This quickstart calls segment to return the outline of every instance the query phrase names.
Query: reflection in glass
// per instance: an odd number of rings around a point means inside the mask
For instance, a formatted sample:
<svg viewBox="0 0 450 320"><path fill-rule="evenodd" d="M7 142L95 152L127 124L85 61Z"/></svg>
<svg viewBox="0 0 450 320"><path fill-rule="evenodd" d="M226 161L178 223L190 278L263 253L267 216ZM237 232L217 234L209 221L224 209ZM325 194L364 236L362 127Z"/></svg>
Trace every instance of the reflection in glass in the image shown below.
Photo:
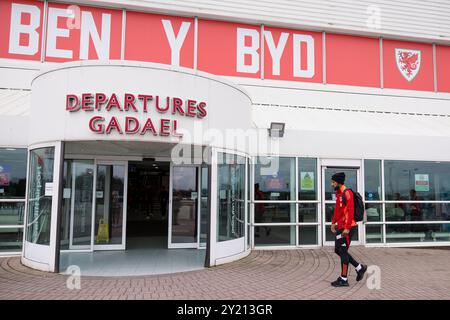
<svg viewBox="0 0 450 320"><path fill-rule="evenodd" d="M173 169L172 220L172 243L197 243L197 226L198 180L198 168L193 166L174 166Z"/></svg>
<svg viewBox="0 0 450 320"><path fill-rule="evenodd" d="M95 245L114 244L122 244L124 197L124 187L125 165L102 165L97 166L96 198L95 221Z"/></svg>
<svg viewBox="0 0 450 320"><path fill-rule="evenodd" d="M299 223L316 222L317 222L317 204L305 203L299 203L298 206L299 219Z"/></svg>
<svg viewBox="0 0 450 320"><path fill-rule="evenodd" d="M27 154L27 149L0 148L0 198L25 198Z"/></svg>
<svg viewBox="0 0 450 320"><path fill-rule="evenodd" d="M251 245L251 224L250 224L252 220L251 215L252 214L251 207L251 193L253 189L251 187L251 180L252 182L251 175L251 171L250 160L247 160L247 169L246 167L247 173L247 215L246 219L247 225L247 234L246 245L246 249L249 249Z"/></svg>
<svg viewBox="0 0 450 320"><path fill-rule="evenodd" d="M208 217L208 166L202 166L201 169L201 206L200 229L200 246L205 248L207 240Z"/></svg>
<svg viewBox="0 0 450 320"><path fill-rule="evenodd" d="M255 223L278 223L295 222L295 203L255 203Z"/></svg>
<svg viewBox="0 0 450 320"><path fill-rule="evenodd" d="M334 213L335 204L327 203L325 205L325 221L331 223Z"/></svg>
<svg viewBox="0 0 450 320"><path fill-rule="evenodd" d="M386 203L386 221L450 221L450 203L400 203Z"/></svg>
<svg viewBox="0 0 450 320"><path fill-rule="evenodd" d="M92 160L65 160L64 164L63 199L63 205L62 209L63 213L61 223L61 249L76 249L90 248L92 234L92 212L93 192L94 164Z"/></svg>
<svg viewBox="0 0 450 320"><path fill-rule="evenodd" d="M22 225L24 221L23 219L24 217L24 207L25 203L23 202L0 202L0 225Z"/></svg>
<svg viewBox="0 0 450 320"><path fill-rule="evenodd" d="M450 224L386 224L386 240L388 243L403 242L429 242L450 241Z"/></svg>
<svg viewBox="0 0 450 320"><path fill-rule="evenodd" d="M19 252L22 250L23 236L23 229L21 228L0 228L0 251L3 252Z"/></svg>
<svg viewBox="0 0 450 320"><path fill-rule="evenodd" d="M299 245L317 245L318 243L318 226L299 226Z"/></svg>
<svg viewBox="0 0 450 320"><path fill-rule="evenodd" d="M72 184L73 176L72 168L73 160L65 160L63 163L63 186L62 211L60 229L60 250L68 250L69 248L70 235L71 223L71 213L72 195L71 188Z"/></svg>
<svg viewBox="0 0 450 320"><path fill-rule="evenodd" d="M271 226L270 229L271 229L270 233L264 232L263 231L258 237L255 230L255 246L262 246L285 245L295 245L296 241L296 226Z"/></svg>
<svg viewBox="0 0 450 320"><path fill-rule="evenodd" d="M412 161L396 161L384 160L385 170L386 200L419 200L423 201L432 200L450 200L450 162Z"/></svg>
<svg viewBox="0 0 450 320"><path fill-rule="evenodd" d="M225 241L244 237L245 219L245 168L245 158L237 155L228 154L219 152L219 158L225 160L218 163L218 191L218 215L217 219L218 237L217 241Z"/></svg>
<svg viewBox="0 0 450 320"><path fill-rule="evenodd" d="M52 196L50 194L53 190L53 177L54 155L54 147L47 147L30 151L30 164L29 181L28 204L27 230L26 235L27 242L43 245L49 245L50 239L51 210L52 202ZM50 192L46 196L46 189Z"/></svg>
<svg viewBox="0 0 450 320"><path fill-rule="evenodd" d="M366 231L366 243L382 243L383 241L383 235L382 230L383 232L383 226L381 225L365 225Z"/></svg>
<svg viewBox="0 0 450 320"><path fill-rule="evenodd" d="M376 221L382 221L382 205L380 204L370 203L366 203L365 205L367 221L369 222Z"/></svg>
<svg viewBox="0 0 450 320"><path fill-rule="evenodd" d="M364 163L365 190L365 199L369 201L380 200L381 198L381 160L365 160Z"/></svg>
<svg viewBox="0 0 450 320"><path fill-rule="evenodd" d="M257 187L260 191L260 195L254 200L295 200L295 158L275 157L258 157L255 167L255 175L254 173L255 181L255 190Z"/></svg>

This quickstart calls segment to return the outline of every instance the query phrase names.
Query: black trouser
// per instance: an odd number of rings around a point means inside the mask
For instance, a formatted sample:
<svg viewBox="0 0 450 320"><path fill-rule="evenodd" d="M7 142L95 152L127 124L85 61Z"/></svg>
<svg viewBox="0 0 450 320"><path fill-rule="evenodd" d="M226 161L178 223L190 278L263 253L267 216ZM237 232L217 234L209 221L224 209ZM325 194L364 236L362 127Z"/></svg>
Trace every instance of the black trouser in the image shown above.
<svg viewBox="0 0 450 320"><path fill-rule="evenodd" d="M348 252L353 234L358 230L357 226L351 228L349 234L344 237L337 237L342 234L343 229L338 230L336 234L335 243L335 252L341 259L341 277L347 277L348 271L348 267L349 263L353 265L356 268L359 264Z"/></svg>

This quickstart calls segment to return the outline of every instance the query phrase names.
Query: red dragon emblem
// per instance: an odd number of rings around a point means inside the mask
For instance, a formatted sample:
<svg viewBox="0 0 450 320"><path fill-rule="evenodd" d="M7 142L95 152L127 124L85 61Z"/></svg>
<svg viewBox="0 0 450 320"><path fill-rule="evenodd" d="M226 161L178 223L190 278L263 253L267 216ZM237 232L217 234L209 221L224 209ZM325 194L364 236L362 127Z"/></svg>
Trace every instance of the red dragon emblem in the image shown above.
<svg viewBox="0 0 450 320"><path fill-rule="evenodd" d="M412 81L418 73L421 65L421 50L399 49L395 48L395 53L397 66L400 72L407 81Z"/></svg>

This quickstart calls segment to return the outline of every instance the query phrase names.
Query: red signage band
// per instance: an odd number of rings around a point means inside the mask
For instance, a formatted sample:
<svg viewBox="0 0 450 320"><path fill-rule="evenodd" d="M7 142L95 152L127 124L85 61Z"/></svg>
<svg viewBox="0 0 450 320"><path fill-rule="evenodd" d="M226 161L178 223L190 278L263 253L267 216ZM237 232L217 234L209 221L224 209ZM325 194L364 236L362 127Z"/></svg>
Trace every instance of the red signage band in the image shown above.
<svg viewBox="0 0 450 320"><path fill-rule="evenodd" d="M192 68L218 75L258 78L277 80L322 83L371 87L414 90L450 92L450 46L355 36L316 32L228 22L199 19L196 30L194 17L180 17L139 12L126 10L124 16L122 10L49 2L45 13L42 1L22 0L1 0L0 5L0 53L0 58L59 62L90 59L109 60L119 59L145 61ZM131 102L123 107L133 108ZM193 42L197 36L197 49ZM98 104L103 99L100 94Z"/></svg>

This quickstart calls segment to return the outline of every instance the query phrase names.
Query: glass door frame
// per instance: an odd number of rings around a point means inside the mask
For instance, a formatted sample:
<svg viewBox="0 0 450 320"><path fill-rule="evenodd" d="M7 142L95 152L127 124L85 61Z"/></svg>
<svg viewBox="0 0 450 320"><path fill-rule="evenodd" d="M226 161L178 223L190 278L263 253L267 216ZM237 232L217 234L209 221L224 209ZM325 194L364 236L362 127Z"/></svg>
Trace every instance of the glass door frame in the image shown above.
<svg viewBox="0 0 450 320"><path fill-rule="evenodd" d="M169 190L169 204L168 227L168 249L183 249L190 248L201 249L205 249L205 246L200 246L201 229L201 185L202 165L198 164L186 164L176 165L170 162L170 167ZM197 218L197 241L192 243L172 243L172 226L173 212L172 208L173 202L173 177L174 179L173 169L175 166L184 167L192 167L196 168L197 172L197 208L196 212Z"/></svg>
<svg viewBox="0 0 450 320"><path fill-rule="evenodd" d="M321 168L321 184L322 188L321 193L321 213L322 237L322 246L334 246L334 241L326 241L326 234L327 228L330 228L332 222L326 222L326 217L325 210L326 204L335 203L335 201L331 200L326 200L325 195L325 187L327 183L330 184L330 181L325 181L325 170L329 168L340 168L344 170L353 169L357 170L357 191L361 194L363 194L363 190L362 169L361 161L359 160L326 159L322 159L320 164ZM364 245L364 227L362 223L358 223L358 240L353 240L351 245Z"/></svg>
<svg viewBox="0 0 450 320"><path fill-rule="evenodd" d="M77 160L69 159L72 160L71 174L72 176L71 187L71 201L70 206L69 239L69 251L73 252L79 250L80 252L91 251L92 247L92 233L93 225L91 224L91 236L91 240L89 245L74 245L73 242L75 213L75 209L74 207L75 203L75 199L76 185L75 187L76 179L76 168ZM91 161L93 162L94 172L93 179L96 179L95 172L96 168L95 161ZM92 185L94 192L96 186L95 181L93 180ZM93 207L91 211L91 215L95 212ZM92 206L94 202L94 198L92 199ZM91 217L91 223L93 222L92 215ZM95 195L95 192L92 194Z"/></svg>
<svg viewBox="0 0 450 320"><path fill-rule="evenodd" d="M21 260L24 265L40 270L45 271L56 272L59 267L59 258L57 252L59 246L59 242L58 214L60 195L62 168L64 149L64 143L61 141L52 141L54 142L39 143L28 146L27 151L27 171L26 175L27 179L26 185L23 240ZM28 241L29 213L30 208L29 204L30 198L29 192L30 192L31 156L32 151L44 148L54 148L53 171L53 178L51 194L52 200L50 216L50 240L48 245L38 244Z"/></svg>
<svg viewBox="0 0 450 320"><path fill-rule="evenodd" d="M112 250L126 250L126 233L127 211L128 180L128 160L112 160L94 159L94 175L93 192L92 215L91 245L91 251L96 251L103 250L101 251ZM95 221L96 201L97 181L98 165L124 165L124 190L123 199L122 238L122 244L107 244L95 245Z"/></svg>
<svg viewBox="0 0 450 320"><path fill-rule="evenodd" d="M234 261L242 258L250 254L253 243L253 239L252 238L250 246L247 246L248 228L247 224L250 222L250 215L248 203L249 201L249 192L248 192L250 176L248 170L251 165L251 158L248 154L239 151L216 147L211 147L210 156L211 169L210 178L211 180L209 193L210 197L210 225L208 245L209 249L209 265L212 266ZM244 233L243 237L231 240L223 241L217 241L218 231L218 222L217 218L218 212L218 167L219 153L223 153L240 156L245 158L244 193L244 200L245 204L244 209Z"/></svg>

